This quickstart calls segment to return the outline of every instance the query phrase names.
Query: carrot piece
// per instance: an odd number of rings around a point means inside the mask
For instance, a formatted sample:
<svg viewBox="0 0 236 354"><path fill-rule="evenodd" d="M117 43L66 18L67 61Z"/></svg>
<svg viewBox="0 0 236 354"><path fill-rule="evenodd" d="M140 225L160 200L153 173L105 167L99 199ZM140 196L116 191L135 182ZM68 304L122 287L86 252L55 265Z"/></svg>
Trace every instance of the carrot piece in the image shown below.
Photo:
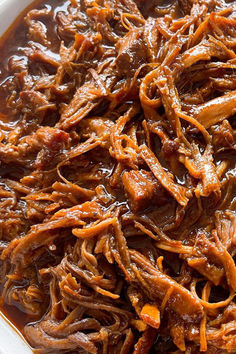
<svg viewBox="0 0 236 354"><path fill-rule="evenodd" d="M147 304L144 305L141 311L140 315L144 322L153 327L157 329L159 328L160 324L160 312L156 305L152 305L147 303Z"/></svg>

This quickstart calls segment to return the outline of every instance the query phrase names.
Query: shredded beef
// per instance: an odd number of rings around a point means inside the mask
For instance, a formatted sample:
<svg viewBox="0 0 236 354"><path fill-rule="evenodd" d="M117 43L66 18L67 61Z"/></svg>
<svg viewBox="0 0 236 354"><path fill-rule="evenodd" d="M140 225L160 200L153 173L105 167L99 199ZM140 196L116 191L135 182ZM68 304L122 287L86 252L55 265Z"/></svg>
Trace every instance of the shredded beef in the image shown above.
<svg viewBox="0 0 236 354"><path fill-rule="evenodd" d="M149 1L141 0L49 0L41 1L29 8L1 43L0 86L0 261L1 309L20 330L36 353L146 354L150 353L236 353L236 307L235 302L236 280L236 154L236 78L236 1L210 0Z"/></svg>

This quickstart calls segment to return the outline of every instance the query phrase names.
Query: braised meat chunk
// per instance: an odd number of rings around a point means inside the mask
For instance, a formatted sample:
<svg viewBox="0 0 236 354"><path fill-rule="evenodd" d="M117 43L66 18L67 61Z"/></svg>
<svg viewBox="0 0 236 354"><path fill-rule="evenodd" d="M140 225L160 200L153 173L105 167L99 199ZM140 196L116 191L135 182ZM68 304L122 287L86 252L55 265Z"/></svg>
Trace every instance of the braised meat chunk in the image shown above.
<svg viewBox="0 0 236 354"><path fill-rule="evenodd" d="M144 39L144 34L142 29L131 29L117 44L118 54L116 60L116 65L120 72L128 76L134 76L135 72L141 65L145 63L147 59L146 45Z"/></svg>
<svg viewBox="0 0 236 354"><path fill-rule="evenodd" d="M165 197L165 192L164 190L155 178L152 173L144 170L137 171L133 170L123 174L122 179L126 193L127 193L130 204L134 212L136 212L146 208L150 206L150 203L160 205L164 204L168 200Z"/></svg>

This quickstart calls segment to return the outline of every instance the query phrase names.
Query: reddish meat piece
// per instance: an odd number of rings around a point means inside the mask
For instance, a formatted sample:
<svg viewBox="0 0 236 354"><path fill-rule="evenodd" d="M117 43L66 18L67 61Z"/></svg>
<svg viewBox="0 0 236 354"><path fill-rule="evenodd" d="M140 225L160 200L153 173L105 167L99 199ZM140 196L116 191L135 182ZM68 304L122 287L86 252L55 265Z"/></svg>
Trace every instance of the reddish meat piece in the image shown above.
<svg viewBox="0 0 236 354"><path fill-rule="evenodd" d="M133 76L134 72L146 61L147 53L146 46L145 42L143 38L143 31L137 28L129 31L124 37L120 39L117 45L118 49L118 55L116 60L116 64L120 72L128 76Z"/></svg>
<svg viewBox="0 0 236 354"><path fill-rule="evenodd" d="M124 173L122 178L125 190L128 195L129 201L131 208L135 211L139 211L148 207L150 202L157 204L163 204L166 200L165 192L158 181L155 178L152 173L144 170L137 171L133 170Z"/></svg>
<svg viewBox="0 0 236 354"><path fill-rule="evenodd" d="M213 141L214 145L219 146L230 147L234 145L235 138L234 136L235 134L228 120L224 120L220 125L213 126L212 129L213 137Z"/></svg>

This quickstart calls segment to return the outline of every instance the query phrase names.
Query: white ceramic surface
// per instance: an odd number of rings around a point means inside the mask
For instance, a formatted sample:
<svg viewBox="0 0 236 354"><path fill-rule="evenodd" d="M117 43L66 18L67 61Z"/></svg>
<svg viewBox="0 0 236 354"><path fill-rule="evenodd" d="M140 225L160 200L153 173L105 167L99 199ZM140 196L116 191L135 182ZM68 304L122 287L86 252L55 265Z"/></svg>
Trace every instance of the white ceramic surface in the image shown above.
<svg viewBox="0 0 236 354"><path fill-rule="evenodd" d="M11 327L7 320L1 314L0 321L0 354L32 354L32 351L21 335L20 333L19 333Z"/></svg>
<svg viewBox="0 0 236 354"><path fill-rule="evenodd" d="M0 354L32 354L32 351L16 330L12 329L7 320L1 315L0 318ZM4 33L14 20L21 12L26 7L33 1L31 0L0 0L0 37Z"/></svg>

